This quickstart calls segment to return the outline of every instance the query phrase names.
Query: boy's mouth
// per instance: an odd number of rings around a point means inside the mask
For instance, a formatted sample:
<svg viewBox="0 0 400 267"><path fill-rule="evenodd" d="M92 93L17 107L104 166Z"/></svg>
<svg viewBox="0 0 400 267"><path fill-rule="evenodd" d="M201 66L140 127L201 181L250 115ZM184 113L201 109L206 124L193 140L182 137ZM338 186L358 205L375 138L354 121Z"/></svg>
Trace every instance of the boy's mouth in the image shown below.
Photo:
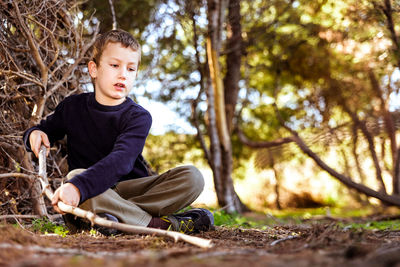
<svg viewBox="0 0 400 267"><path fill-rule="evenodd" d="M115 84L114 85L114 86L117 90L121 90L125 89L126 85L125 87L125 84L121 83L117 83Z"/></svg>

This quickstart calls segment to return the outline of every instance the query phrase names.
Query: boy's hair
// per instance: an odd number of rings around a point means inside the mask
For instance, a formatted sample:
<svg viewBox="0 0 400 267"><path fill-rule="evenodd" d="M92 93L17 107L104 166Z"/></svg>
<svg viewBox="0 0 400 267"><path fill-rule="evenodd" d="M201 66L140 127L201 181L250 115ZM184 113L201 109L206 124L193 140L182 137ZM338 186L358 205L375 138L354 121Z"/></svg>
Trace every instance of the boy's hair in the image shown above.
<svg viewBox="0 0 400 267"><path fill-rule="evenodd" d="M103 52L106 46L109 42L114 43L121 43L123 47L127 48L128 47L135 51L139 53L139 58L138 67L140 64L141 52L141 48L139 42L129 33L120 29L112 30L102 34L97 38L93 46L92 60L97 64L100 64L100 59Z"/></svg>

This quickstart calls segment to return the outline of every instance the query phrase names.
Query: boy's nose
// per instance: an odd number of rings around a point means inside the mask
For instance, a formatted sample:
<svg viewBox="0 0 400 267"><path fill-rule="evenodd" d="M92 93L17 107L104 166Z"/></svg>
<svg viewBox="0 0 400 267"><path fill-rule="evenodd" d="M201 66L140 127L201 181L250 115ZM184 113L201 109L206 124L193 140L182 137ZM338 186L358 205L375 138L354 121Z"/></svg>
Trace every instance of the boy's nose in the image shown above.
<svg viewBox="0 0 400 267"><path fill-rule="evenodd" d="M119 73L119 78L126 79L127 75L127 70L123 69L121 69Z"/></svg>

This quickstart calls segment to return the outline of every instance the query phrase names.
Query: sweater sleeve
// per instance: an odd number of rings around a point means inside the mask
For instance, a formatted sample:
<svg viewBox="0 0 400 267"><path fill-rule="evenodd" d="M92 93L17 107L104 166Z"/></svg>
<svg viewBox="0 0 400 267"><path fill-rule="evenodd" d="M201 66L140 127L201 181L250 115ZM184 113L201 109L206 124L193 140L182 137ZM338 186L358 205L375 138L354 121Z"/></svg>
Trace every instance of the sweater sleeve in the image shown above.
<svg viewBox="0 0 400 267"><path fill-rule="evenodd" d="M75 185L80 190L81 198L80 203L82 203L86 200L102 193L118 182L121 177L131 172L134 166L136 160L142 151L152 123L151 115L147 111L143 111L138 114L134 114L127 116L121 133L119 134L111 152L105 157L89 168L84 172L74 177L68 181Z"/></svg>
<svg viewBox="0 0 400 267"><path fill-rule="evenodd" d="M23 141L28 152L32 152L29 140L30 134L35 130L40 130L46 133L52 146L55 141L62 139L66 135L64 124L64 100L56 107L55 111L44 119L37 125L30 128L24 132L23 137Z"/></svg>

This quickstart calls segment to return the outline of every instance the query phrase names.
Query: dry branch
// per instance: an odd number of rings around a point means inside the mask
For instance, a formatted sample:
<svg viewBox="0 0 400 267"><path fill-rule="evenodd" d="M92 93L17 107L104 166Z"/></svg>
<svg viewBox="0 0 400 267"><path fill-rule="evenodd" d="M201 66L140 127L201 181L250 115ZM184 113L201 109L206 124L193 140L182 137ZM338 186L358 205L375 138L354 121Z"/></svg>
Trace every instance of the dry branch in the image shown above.
<svg viewBox="0 0 400 267"><path fill-rule="evenodd" d="M100 217L93 213L89 211L84 210L80 208L71 206L59 201L57 206L64 212L69 213L79 217L87 219L93 224L115 229L125 232L128 232L138 234L146 234L169 237L174 239L176 242L180 240L184 241L203 248L208 248L212 247L211 240L201 238L187 235L182 233L157 229L149 228L147 227L130 225L122 223L110 221L106 219ZM53 196L53 193L48 182L46 170L46 148L42 146L39 153L39 178L42 185L43 191L47 197L51 200Z"/></svg>
<svg viewBox="0 0 400 267"><path fill-rule="evenodd" d="M332 168L325 162L313 151L310 148L303 140L296 131L287 126L281 116L278 107L274 103L274 108L278 118L284 128L288 130L292 135L293 140L301 150L313 160L319 167L327 172L332 176L337 179L341 182L348 187L356 190L368 196L376 198L386 203L391 205L400 206L400 197L396 195L389 195L384 192L380 192L376 191L369 187L363 184L358 183L354 181L349 177L338 172Z"/></svg>

